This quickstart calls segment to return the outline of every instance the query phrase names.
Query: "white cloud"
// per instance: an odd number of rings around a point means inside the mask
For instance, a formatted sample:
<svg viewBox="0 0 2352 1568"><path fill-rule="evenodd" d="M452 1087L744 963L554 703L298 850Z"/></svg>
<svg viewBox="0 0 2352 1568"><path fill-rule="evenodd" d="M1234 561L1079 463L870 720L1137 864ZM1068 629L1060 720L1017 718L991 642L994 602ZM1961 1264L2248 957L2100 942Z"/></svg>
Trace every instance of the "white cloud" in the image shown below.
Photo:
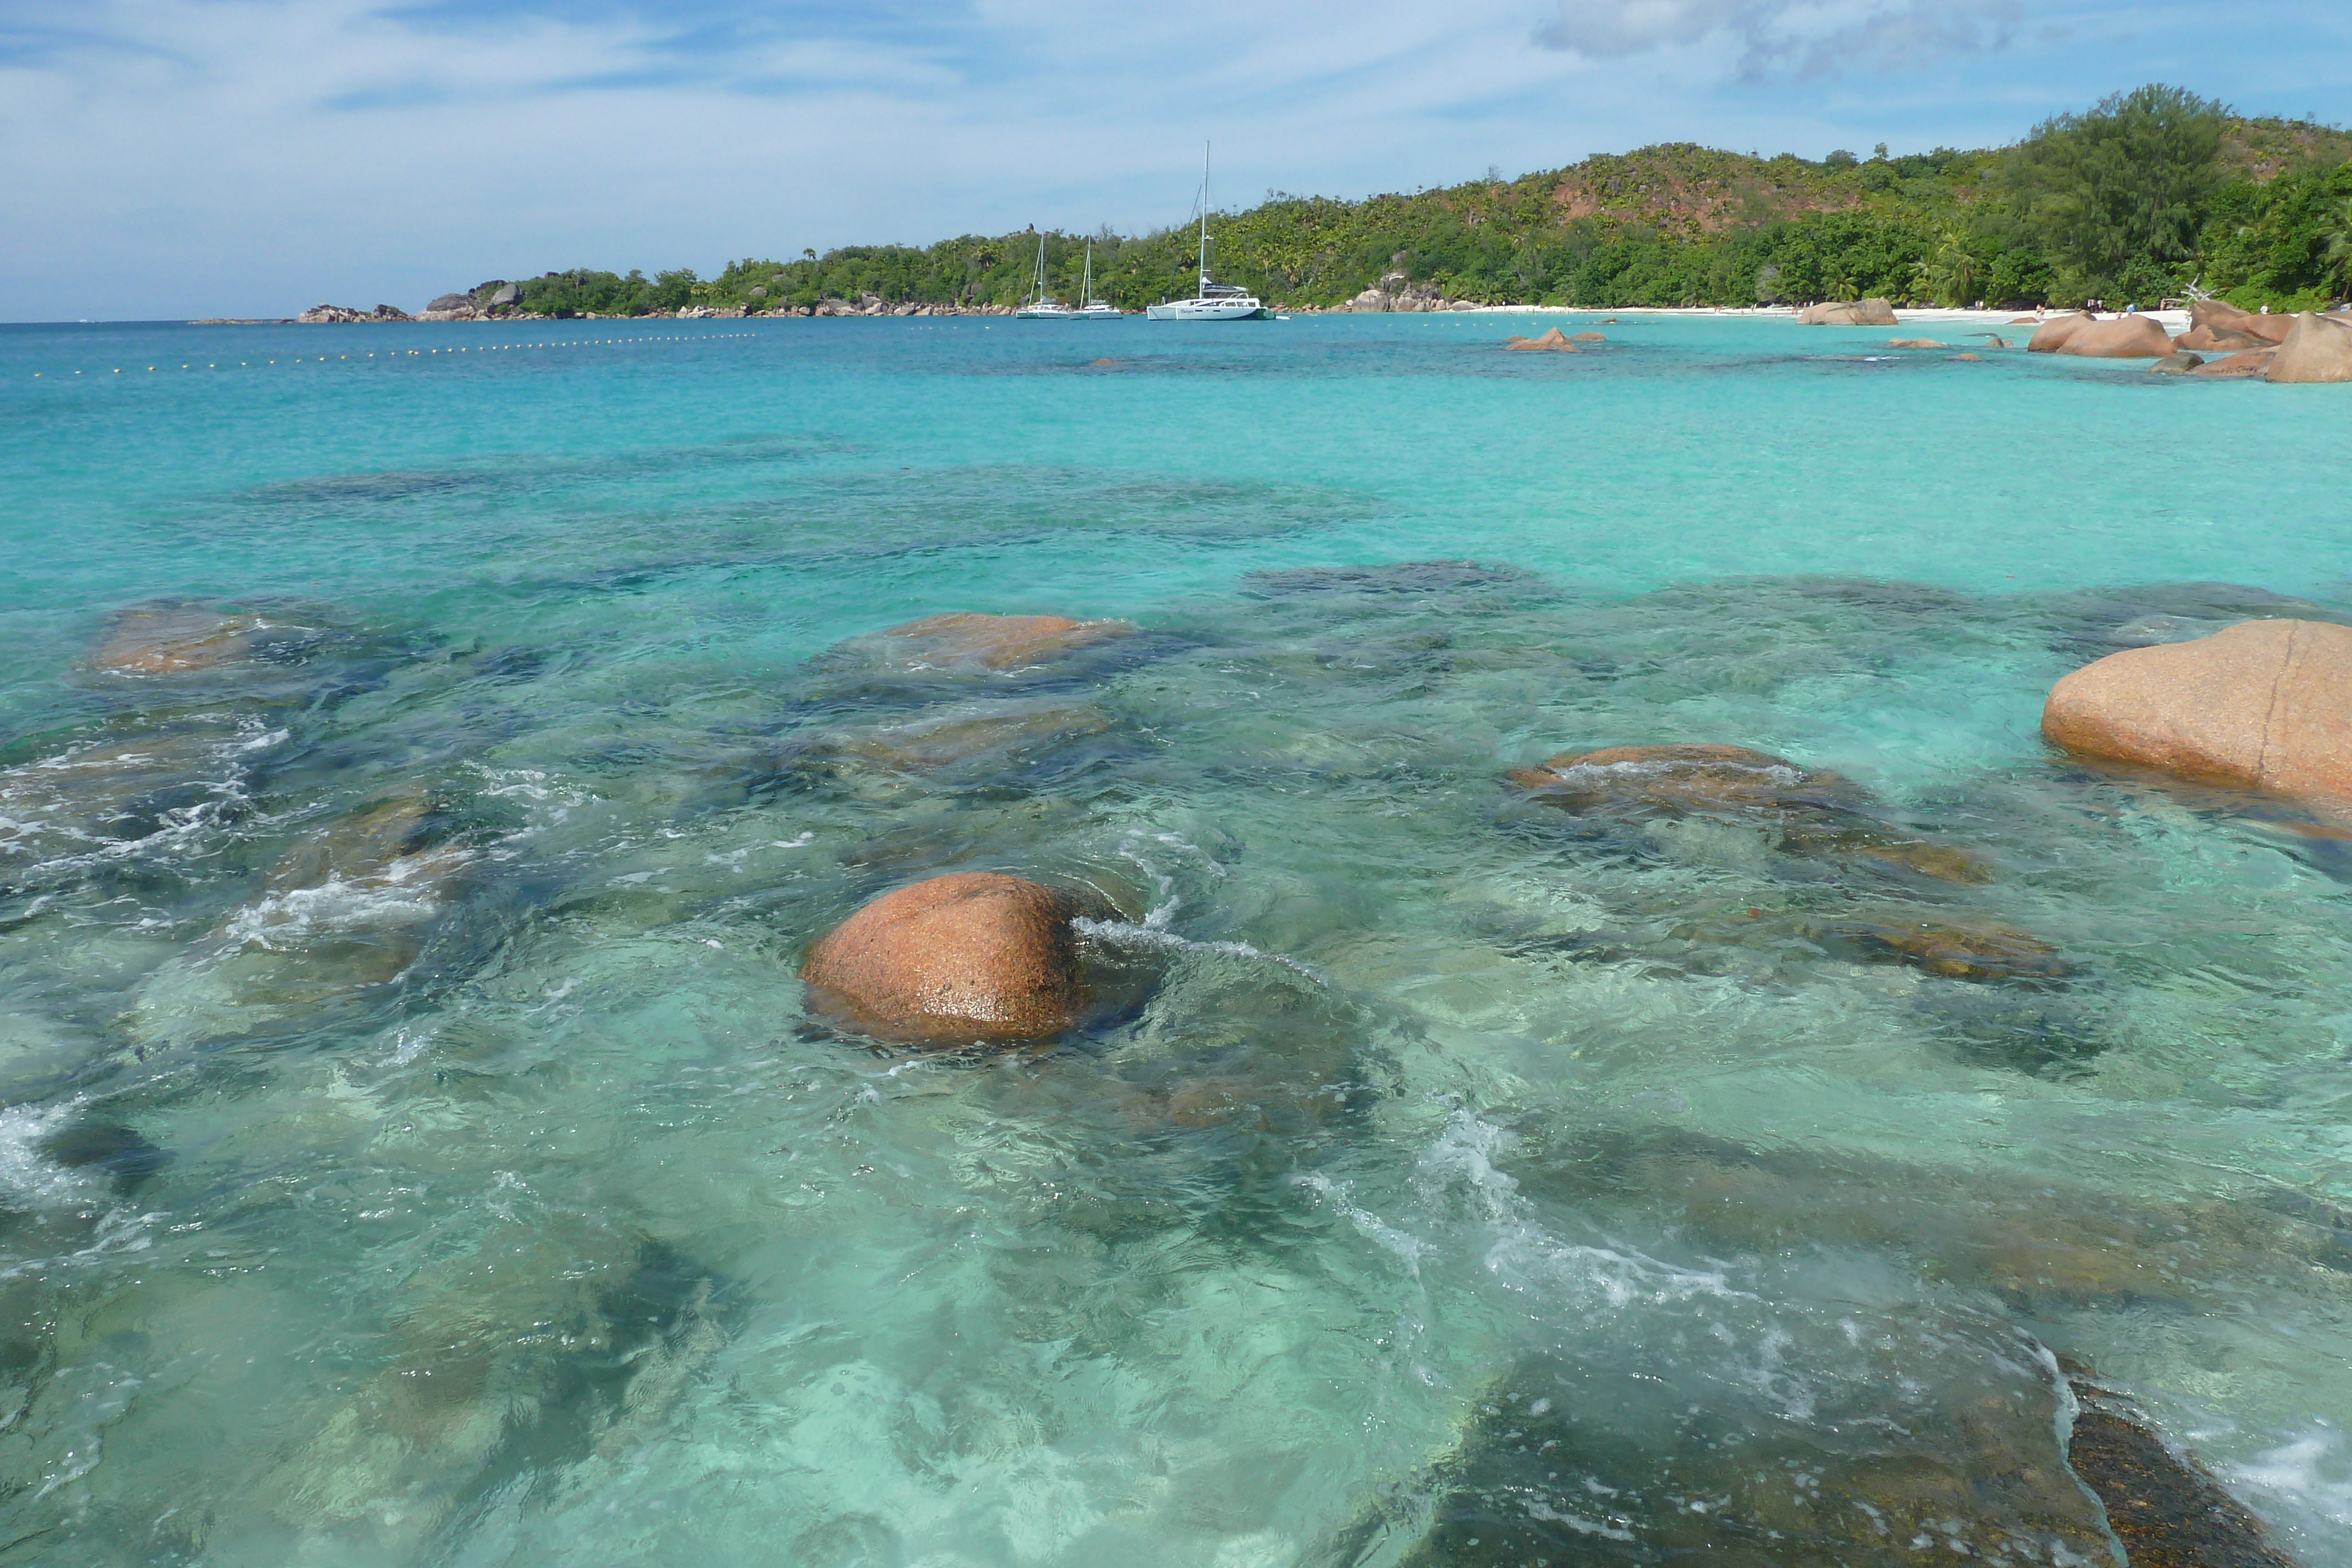
<svg viewBox="0 0 2352 1568"><path fill-rule="evenodd" d="M1538 41L1551 48L1604 60L1724 38L1737 45L1741 75L1751 80L1777 73L1809 80L1853 69L1900 70L1948 63L1955 57L2007 48L2022 13L2014 0L1561 0L1558 16L1537 31Z"/></svg>

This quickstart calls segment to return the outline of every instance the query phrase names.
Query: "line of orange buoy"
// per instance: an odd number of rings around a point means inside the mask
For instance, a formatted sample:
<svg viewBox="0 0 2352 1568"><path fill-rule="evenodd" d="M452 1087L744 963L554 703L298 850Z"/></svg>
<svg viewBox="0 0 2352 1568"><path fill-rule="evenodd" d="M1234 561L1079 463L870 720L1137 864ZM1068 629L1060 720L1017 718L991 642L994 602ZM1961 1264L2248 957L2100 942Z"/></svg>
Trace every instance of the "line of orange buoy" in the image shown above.
<svg viewBox="0 0 2352 1568"><path fill-rule="evenodd" d="M630 344L663 342L704 342L750 338L756 334L742 332L721 334L674 334L604 340L552 340L386 351L382 358L424 357L479 351L483 352L586 346L622 346ZM291 356L289 364L297 365L308 362L302 356ZM223 369L221 362L209 362L200 368L210 370ZM253 368L251 361L238 361L235 368ZM187 371L199 368L191 363L183 363L178 369ZM338 361L350 361L353 355L341 354L333 357ZM31 379L42 379L46 372L32 371ZM369 351L363 357L367 359L379 358L378 352ZM151 364L144 369L152 373L162 367ZM328 362L328 356L319 355L315 362ZM272 367L279 362L275 358L265 362ZM123 374L121 368L114 368L110 373ZM86 372L77 369L72 374L79 376Z"/></svg>

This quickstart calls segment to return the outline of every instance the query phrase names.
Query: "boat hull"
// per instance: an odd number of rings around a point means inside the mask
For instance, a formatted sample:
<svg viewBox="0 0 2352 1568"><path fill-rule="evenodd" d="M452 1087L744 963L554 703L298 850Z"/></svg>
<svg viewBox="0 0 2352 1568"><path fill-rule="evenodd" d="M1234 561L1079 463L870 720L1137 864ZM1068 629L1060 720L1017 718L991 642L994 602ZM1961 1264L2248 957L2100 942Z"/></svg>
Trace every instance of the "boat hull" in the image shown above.
<svg viewBox="0 0 2352 1568"><path fill-rule="evenodd" d="M1181 300L1149 306L1146 312L1149 319L1154 320L1203 321L1227 321L1267 319L1269 314L1263 304L1255 299L1231 301L1211 300Z"/></svg>

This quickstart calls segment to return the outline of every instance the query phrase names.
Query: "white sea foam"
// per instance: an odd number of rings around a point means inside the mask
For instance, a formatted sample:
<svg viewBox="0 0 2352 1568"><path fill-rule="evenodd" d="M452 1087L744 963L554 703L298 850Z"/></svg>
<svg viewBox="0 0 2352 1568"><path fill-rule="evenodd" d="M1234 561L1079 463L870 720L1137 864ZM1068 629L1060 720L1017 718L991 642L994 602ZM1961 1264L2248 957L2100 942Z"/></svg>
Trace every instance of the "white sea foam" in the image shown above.
<svg viewBox="0 0 2352 1568"><path fill-rule="evenodd" d="M348 880L334 875L320 884L270 894L237 912L223 932L230 945L276 950L304 947L309 942L429 919L444 902L436 881L467 858L463 852L444 850L396 858L376 874Z"/></svg>
<svg viewBox="0 0 2352 1568"><path fill-rule="evenodd" d="M1309 967L1295 959L1235 941L1195 941L1168 931L1128 922L1080 916L1072 920L1072 929L1084 936L1132 950L1184 951L1224 955L1281 965L1320 985L1323 977Z"/></svg>
<svg viewBox="0 0 2352 1568"><path fill-rule="evenodd" d="M2352 1451L2341 1428L2324 1420L2247 1461L2222 1467L2223 1477L2240 1487L2272 1493L2295 1510L2339 1528L2352 1528Z"/></svg>
<svg viewBox="0 0 2352 1568"><path fill-rule="evenodd" d="M0 1109L0 1190L37 1203L64 1203L84 1197L97 1184L88 1174L67 1169L38 1151L38 1144L68 1123L79 1108L79 1101L68 1101L43 1106L19 1105Z"/></svg>

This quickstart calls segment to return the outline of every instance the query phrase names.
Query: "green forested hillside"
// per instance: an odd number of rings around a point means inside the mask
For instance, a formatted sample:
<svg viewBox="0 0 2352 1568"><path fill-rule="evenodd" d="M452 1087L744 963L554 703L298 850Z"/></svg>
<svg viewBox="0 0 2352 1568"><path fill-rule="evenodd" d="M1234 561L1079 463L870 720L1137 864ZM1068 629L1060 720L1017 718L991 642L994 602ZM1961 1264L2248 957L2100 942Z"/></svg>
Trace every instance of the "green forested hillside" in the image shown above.
<svg viewBox="0 0 2352 1568"><path fill-rule="evenodd" d="M2305 122L2245 119L2176 88L2147 87L2046 122L2008 149L1764 158L1681 143L1594 158L1555 171L1352 202L1274 193L1248 211L1212 214L1213 271L1282 306L1335 306L1379 285L1414 298L1601 307L1770 303L1885 296L1900 303L2078 304L2087 299L2149 303L2199 287L2248 307L2311 308L2352 291L2352 132ZM912 246L852 246L786 260L745 258L709 280L686 271L622 277L587 270L549 274L523 285L524 307L538 313L642 313L690 304L806 309L829 299L964 306L1013 304L1025 292L1038 242L1034 232ZM1193 288L1196 231L1183 225L1140 236L1091 235L1097 293L1129 309ZM1074 298L1087 235L1045 235L1055 291Z"/></svg>

